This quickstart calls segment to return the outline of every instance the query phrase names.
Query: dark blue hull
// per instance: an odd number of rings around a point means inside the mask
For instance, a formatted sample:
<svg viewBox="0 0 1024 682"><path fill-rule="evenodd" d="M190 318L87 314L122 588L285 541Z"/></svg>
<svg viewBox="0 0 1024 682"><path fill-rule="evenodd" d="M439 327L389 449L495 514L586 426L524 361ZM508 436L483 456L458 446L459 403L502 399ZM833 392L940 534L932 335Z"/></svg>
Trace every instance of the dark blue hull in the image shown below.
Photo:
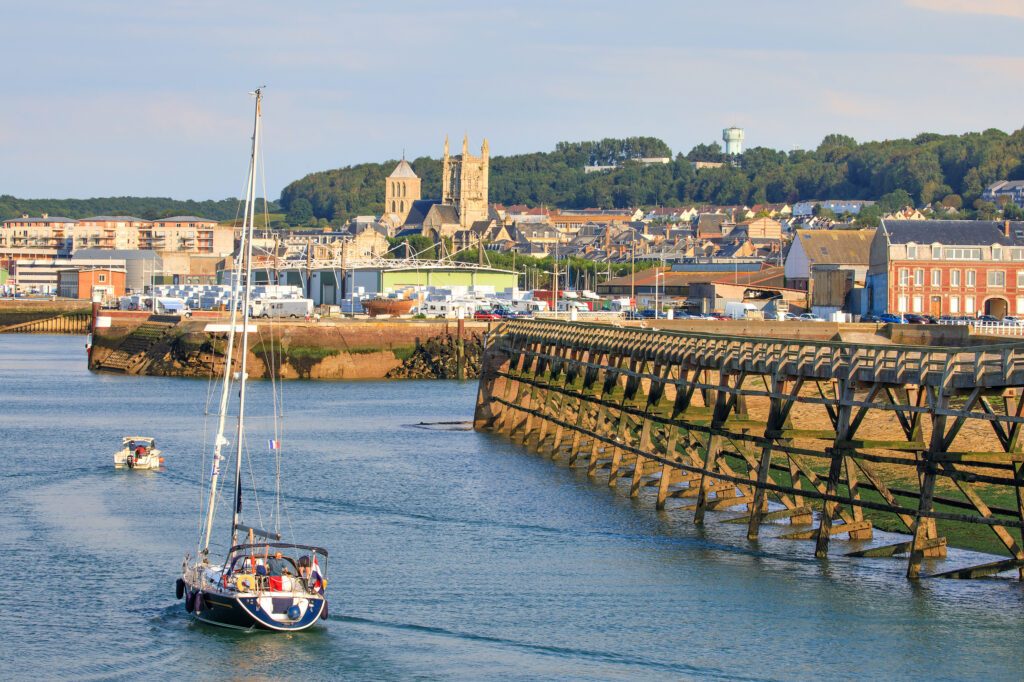
<svg viewBox="0 0 1024 682"><path fill-rule="evenodd" d="M258 597L252 596L231 596L207 591L203 591L200 599L191 591L185 593L186 607L191 597L193 606L192 615L200 621L219 626L245 630L260 629L275 631L299 631L309 628L326 613L326 600L322 598L308 599L308 605L301 617L297 620L277 620L262 606ZM288 605L281 605L282 612L286 610ZM291 601L289 597L277 601Z"/></svg>

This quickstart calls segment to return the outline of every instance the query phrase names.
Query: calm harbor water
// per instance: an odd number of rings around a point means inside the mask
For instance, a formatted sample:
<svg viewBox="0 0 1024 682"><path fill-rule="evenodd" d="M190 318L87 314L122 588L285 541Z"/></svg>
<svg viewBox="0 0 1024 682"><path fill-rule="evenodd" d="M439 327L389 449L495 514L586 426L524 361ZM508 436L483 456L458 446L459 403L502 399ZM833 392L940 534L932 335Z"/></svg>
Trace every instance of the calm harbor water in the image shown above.
<svg viewBox="0 0 1024 682"><path fill-rule="evenodd" d="M686 513L657 513L648 499L636 502L488 434L423 430L409 424L470 418L476 385L450 382L293 383L285 385L287 519L296 539L329 547L331 619L311 631L290 636L227 631L191 622L172 592L184 552L195 547L207 381L93 375L86 371L81 337L0 336L0 533L5 578L0 583L0 669L4 678L289 679L1020 679L1024 660L1024 588L1013 580L905 582L903 561L833 559L816 562L808 544L780 541L747 544L742 526L714 523L695 529ZM163 472L116 472L110 456L128 432L156 437L168 460ZM271 512L270 480L256 474L264 517ZM258 472L269 462L265 449L251 445L253 468ZM259 382L253 390L256 405L269 389Z"/></svg>

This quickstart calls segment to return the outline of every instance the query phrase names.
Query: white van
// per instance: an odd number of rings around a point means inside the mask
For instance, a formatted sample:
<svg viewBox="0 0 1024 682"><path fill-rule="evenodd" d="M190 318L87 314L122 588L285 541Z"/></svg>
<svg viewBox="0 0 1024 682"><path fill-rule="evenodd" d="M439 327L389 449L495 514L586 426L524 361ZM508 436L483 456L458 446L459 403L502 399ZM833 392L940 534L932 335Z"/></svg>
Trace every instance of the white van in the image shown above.
<svg viewBox="0 0 1024 682"><path fill-rule="evenodd" d="M314 305L312 299L272 299L264 298L251 303L250 317L257 318L305 318L313 315Z"/></svg>
<svg viewBox="0 0 1024 682"><path fill-rule="evenodd" d="M727 302L725 308L725 316L731 319L746 319L756 317L760 312L756 306L750 303L736 302ZM763 313L759 316L763 319Z"/></svg>

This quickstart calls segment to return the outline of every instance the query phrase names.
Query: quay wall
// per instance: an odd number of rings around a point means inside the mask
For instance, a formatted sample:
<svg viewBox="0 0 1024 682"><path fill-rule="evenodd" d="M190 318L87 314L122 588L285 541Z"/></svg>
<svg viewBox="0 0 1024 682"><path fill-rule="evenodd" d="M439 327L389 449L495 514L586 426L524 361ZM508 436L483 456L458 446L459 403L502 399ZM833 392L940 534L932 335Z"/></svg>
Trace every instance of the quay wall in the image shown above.
<svg viewBox="0 0 1024 682"><path fill-rule="evenodd" d="M457 334L457 321L392 319L384 320L323 319L319 322L255 320L257 332L250 336L250 350L247 362L249 377L256 378L351 380L381 379L398 368L429 340ZM89 366L93 371L159 376L205 377L223 371L225 334L205 332L208 323L228 323L227 317L212 315L185 320L134 313L105 313L110 320L109 326L101 326L95 331ZM463 333L467 339L486 333L489 323L466 320Z"/></svg>

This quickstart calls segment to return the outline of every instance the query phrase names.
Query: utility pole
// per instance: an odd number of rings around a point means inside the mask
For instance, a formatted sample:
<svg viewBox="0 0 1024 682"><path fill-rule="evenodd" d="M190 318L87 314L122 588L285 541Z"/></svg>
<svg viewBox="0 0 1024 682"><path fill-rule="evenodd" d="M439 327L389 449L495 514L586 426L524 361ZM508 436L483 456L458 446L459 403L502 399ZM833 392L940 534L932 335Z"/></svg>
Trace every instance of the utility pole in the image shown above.
<svg viewBox="0 0 1024 682"><path fill-rule="evenodd" d="M557 312L558 294L558 279L559 275L558 262L558 245L556 241L554 253L554 268L553 295L552 299L555 312Z"/></svg>
<svg viewBox="0 0 1024 682"><path fill-rule="evenodd" d="M306 297L311 298L312 287L311 286L312 256L312 239L307 237L306 260Z"/></svg>
<svg viewBox="0 0 1024 682"><path fill-rule="evenodd" d="M630 296L630 304L631 310L636 310L635 297L635 243L631 238L631 273Z"/></svg>

